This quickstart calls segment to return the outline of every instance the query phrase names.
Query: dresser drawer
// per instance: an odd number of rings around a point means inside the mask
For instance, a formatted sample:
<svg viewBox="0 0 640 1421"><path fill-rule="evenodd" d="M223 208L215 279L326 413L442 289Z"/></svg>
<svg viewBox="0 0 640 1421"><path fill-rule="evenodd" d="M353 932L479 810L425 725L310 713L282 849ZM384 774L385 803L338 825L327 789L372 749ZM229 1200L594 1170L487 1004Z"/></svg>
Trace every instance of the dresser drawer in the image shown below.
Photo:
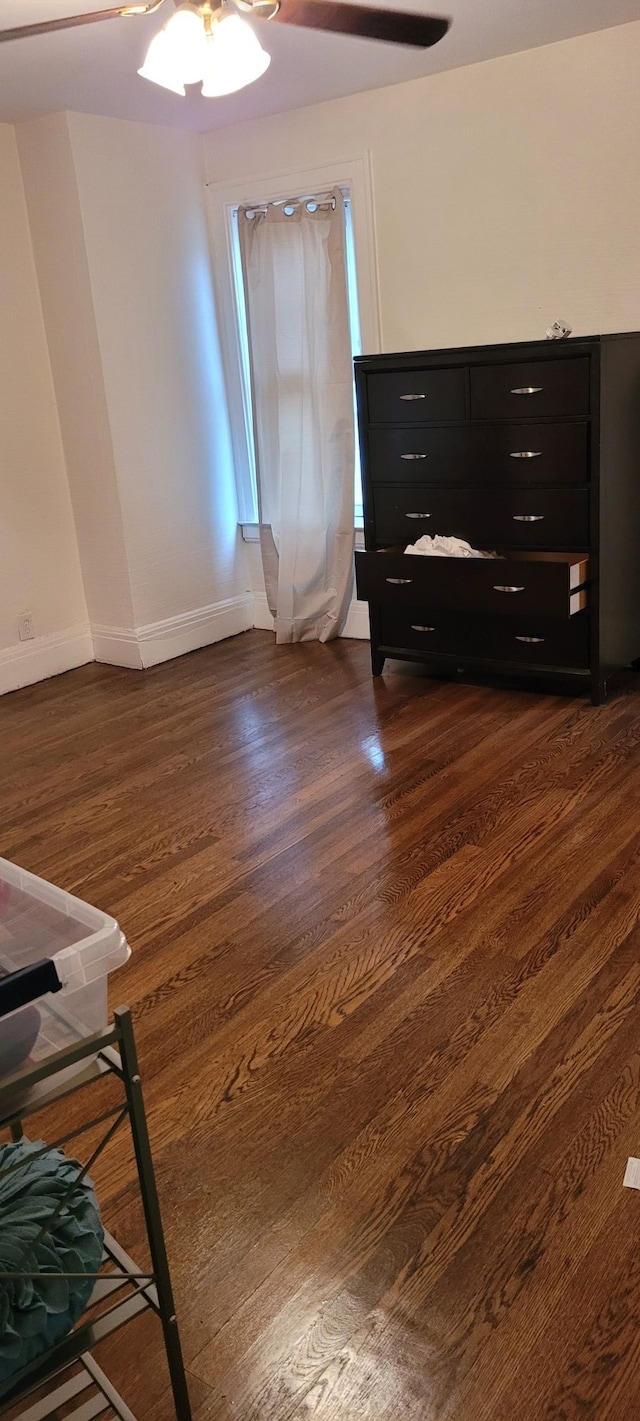
<svg viewBox="0 0 640 1421"><path fill-rule="evenodd" d="M481 420L583 416L589 413L589 358L582 357L532 362L519 362L472 367L470 372L471 418Z"/></svg>
<svg viewBox="0 0 640 1421"><path fill-rule="evenodd" d="M584 548L589 546L588 490L584 488L447 488L425 485L378 485L373 489L373 506L377 543L385 544L414 542L424 534L442 534L460 537L481 548L513 547L518 549L542 547L552 549Z"/></svg>
<svg viewBox="0 0 640 1421"><path fill-rule="evenodd" d="M379 429L369 431L369 463L373 483L391 481L450 484L562 484L585 483L588 476L587 423L539 424L518 424L471 425L458 427L424 426Z"/></svg>
<svg viewBox="0 0 640 1421"><path fill-rule="evenodd" d="M445 558L405 554L400 547L377 552L356 551L356 577L358 598L387 605L391 608L417 605L434 610L526 618L533 616L567 618L579 612L587 603L588 556L579 553L511 552L507 557L498 559Z"/></svg>
<svg viewBox="0 0 640 1421"><path fill-rule="evenodd" d="M550 621L543 618L497 618L447 615L439 612L427 616L423 608L410 608L398 611L383 605L380 610L380 646L390 655L395 651L414 651L432 656L448 655L475 660L483 659L521 665L587 669L589 665L589 614L584 610L567 621Z"/></svg>
<svg viewBox="0 0 640 1421"><path fill-rule="evenodd" d="M370 422L416 423L433 419L440 421L464 420L466 416L465 394L466 372L465 368L453 368L370 375L367 379L367 396Z"/></svg>

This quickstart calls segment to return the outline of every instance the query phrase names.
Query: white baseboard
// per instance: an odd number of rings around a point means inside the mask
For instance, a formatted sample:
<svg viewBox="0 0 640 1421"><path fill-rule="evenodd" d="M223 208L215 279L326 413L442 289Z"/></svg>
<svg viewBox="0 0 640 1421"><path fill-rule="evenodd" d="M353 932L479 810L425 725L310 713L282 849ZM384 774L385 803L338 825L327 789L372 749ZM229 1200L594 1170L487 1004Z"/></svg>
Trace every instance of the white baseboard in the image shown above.
<svg viewBox="0 0 640 1421"><path fill-rule="evenodd" d="M235 635L251 628L253 624L253 599L249 592L198 609L137 628L137 632L143 666L148 667Z"/></svg>
<svg viewBox="0 0 640 1421"><path fill-rule="evenodd" d="M87 624L82 624L51 635L35 638L0 651L0 695L51 677L92 661L94 656L91 634Z"/></svg>
<svg viewBox="0 0 640 1421"><path fill-rule="evenodd" d="M345 638L370 640L370 633L368 603L355 600L351 603L345 626L340 635ZM273 631L274 623L265 594L256 593L253 597L253 627Z"/></svg>
<svg viewBox="0 0 640 1421"><path fill-rule="evenodd" d="M265 596L247 593L132 630L97 624L73 627L64 631L18 644L0 651L0 695L58 674L94 660L131 669L144 669L255 627L273 630L273 621ZM369 639L368 607L366 603L353 601L342 636L363 639Z"/></svg>
<svg viewBox="0 0 640 1421"><path fill-rule="evenodd" d="M341 634L343 638L370 640L369 608L367 602L359 601L354 598L351 604L345 625Z"/></svg>
<svg viewBox="0 0 640 1421"><path fill-rule="evenodd" d="M274 630L274 620L268 605L267 599L265 594L258 593L253 595L252 624L254 628L268 630Z"/></svg>
<svg viewBox="0 0 640 1421"><path fill-rule="evenodd" d="M247 630L253 625L253 598L247 593L153 623L141 626L133 630L94 625L92 629L96 660L110 664L138 669L147 668Z"/></svg>
<svg viewBox="0 0 640 1421"><path fill-rule="evenodd" d="M142 669L143 665L137 631L93 623L91 627L95 660L102 663L134 669Z"/></svg>

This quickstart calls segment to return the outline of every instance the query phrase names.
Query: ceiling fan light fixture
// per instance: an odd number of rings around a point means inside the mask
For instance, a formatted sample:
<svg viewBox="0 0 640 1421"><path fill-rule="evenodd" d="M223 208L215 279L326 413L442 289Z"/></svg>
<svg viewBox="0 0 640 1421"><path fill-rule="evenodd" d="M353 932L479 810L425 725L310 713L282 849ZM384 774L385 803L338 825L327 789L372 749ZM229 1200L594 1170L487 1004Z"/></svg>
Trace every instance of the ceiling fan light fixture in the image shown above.
<svg viewBox="0 0 640 1421"><path fill-rule="evenodd" d="M162 29L155 35L150 44L142 67L137 71L140 76L185 97L185 90L181 69L176 60L176 56L171 43L168 39L166 29Z"/></svg>
<svg viewBox="0 0 640 1421"><path fill-rule="evenodd" d="M228 14L216 21L207 40L207 56L203 78L202 93L204 97L218 97L235 92L257 80L270 65L271 57L262 47L250 25L238 15Z"/></svg>

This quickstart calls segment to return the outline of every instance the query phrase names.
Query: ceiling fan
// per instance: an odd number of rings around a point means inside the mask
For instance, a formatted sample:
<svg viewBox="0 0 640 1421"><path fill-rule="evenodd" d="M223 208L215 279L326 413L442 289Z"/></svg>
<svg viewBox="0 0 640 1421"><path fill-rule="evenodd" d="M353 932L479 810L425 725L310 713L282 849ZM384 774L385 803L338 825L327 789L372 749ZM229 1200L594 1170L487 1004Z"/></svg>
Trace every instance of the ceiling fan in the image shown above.
<svg viewBox="0 0 640 1421"><path fill-rule="evenodd" d="M198 3L180 3L150 44L140 75L184 96L186 85L202 82L203 96L218 96L235 91L258 79L271 62L251 27L241 16L378 40L426 49L440 41L450 28L449 19L400 11L372 8L345 0L202 0ZM115 18L131 18L153 14L165 0L135 0L127 5L0 30L0 42L35 36Z"/></svg>

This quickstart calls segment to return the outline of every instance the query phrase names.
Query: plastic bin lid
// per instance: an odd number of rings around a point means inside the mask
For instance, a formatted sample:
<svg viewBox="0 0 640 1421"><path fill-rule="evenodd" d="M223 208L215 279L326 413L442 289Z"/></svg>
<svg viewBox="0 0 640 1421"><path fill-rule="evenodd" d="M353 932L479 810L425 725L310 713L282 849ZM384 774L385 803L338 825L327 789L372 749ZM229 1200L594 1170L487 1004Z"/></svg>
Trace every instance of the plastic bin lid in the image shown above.
<svg viewBox="0 0 640 1421"><path fill-rule="evenodd" d="M5 860L0 858L0 972L7 973L47 957L55 959L59 978L68 992L72 992L105 975L125 963L130 955L130 950L116 920L61 889Z"/></svg>

